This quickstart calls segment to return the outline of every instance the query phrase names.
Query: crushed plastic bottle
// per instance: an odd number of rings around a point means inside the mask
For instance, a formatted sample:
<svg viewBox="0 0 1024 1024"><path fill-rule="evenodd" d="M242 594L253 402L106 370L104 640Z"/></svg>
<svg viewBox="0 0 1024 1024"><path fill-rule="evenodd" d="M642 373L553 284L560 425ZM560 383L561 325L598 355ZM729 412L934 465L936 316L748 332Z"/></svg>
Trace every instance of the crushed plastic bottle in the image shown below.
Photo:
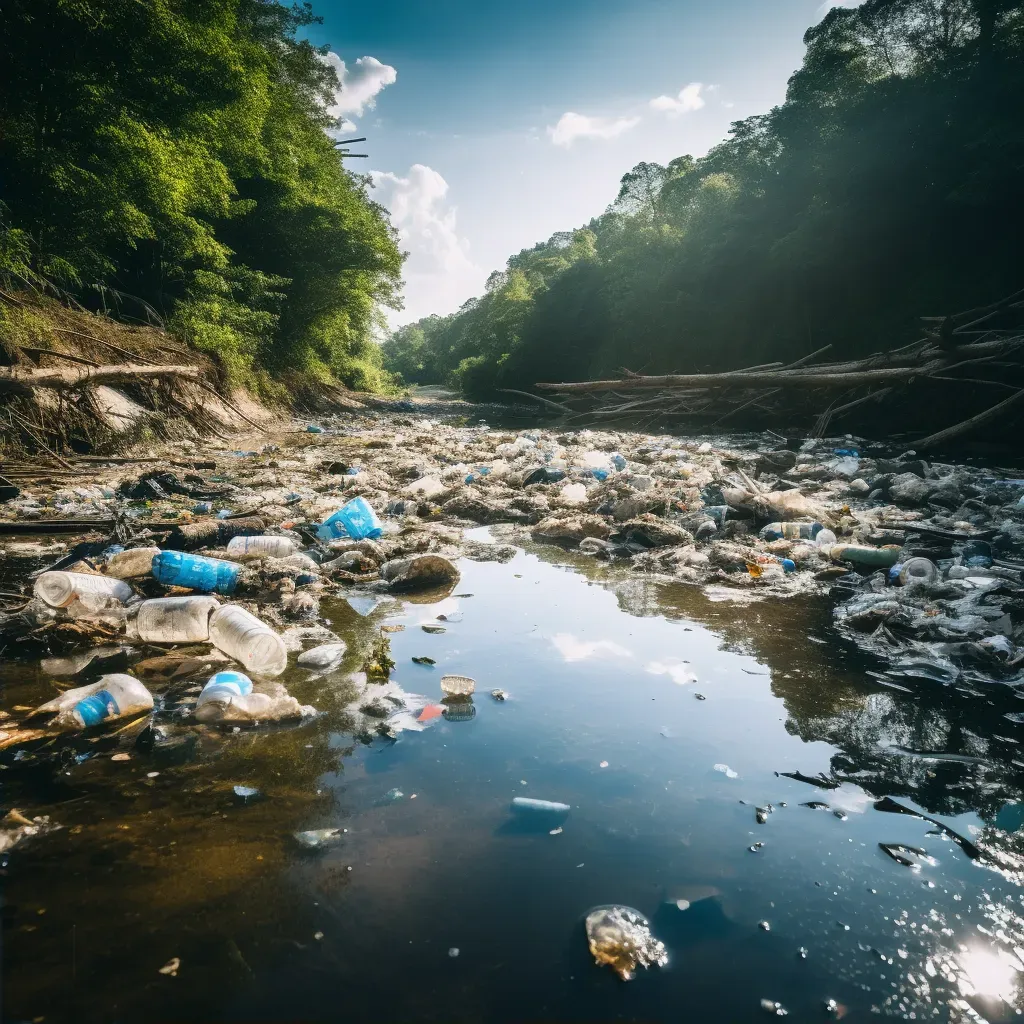
<svg viewBox="0 0 1024 1024"><path fill-rule="evenodd" d="M258 535L254 536L238 536L233 538L228 542L227 551L229 555L265 555L276 558L283 558L293 554L298 550L299 545L293 538L280 536Z"/></svg>
<svg viewBox="0 0 1024 1024"><path fill-rule="evenodd" d="M152 559L152 570L154 578L166 585L187 588L206 593L215 592L227 595L232 593L237 587L240 566L233 562L175 551L161 551ZM259 538L235 538L235 540L246 540Z"/></svg>
<svg viewBox="0 0 1024 1024"><path fill-rule="evenodd" d="M174 643L203 642L210 640L210 621L212 614L221 606L215 598L203 596L185 596L147 600L140 604L133 619L129 620L129 634L150 642Z"/></svg>
<svg viewBox="0 0 1024 1024"><path fill-rule="evenodd" d="M364 498L356 497L326 519L317 529L317 535L321 540L328 541L341 538L364 539L376 539L382 535L383 527L376 513Z"/></svg>
<svg viewBox="0 0 1024 1024"><path fill-rule="evenodd" d="M651 934L649 921L637 911L625 906L608 905L595 908L587 915L585 925L590 951L598 965L607 964L625 981L633 980L638 965L646 968L650 966L665 966L668 962L668 957L664 944Z"/></svg>
<svg viewBox="0 0 1024 1024"><path fill-rule="evenodd" d="M128 674L113 674L104 676L96 683L66 691L59 697L37 708L32 715L56 713L54 724L61 729L78 730L98 725L102 722L131 716L152 710L154 705L153 696L141 682Z"/></svg>
<svg viewBox="0 0 1024 1024"><path fill-rule="evenodd" d="M259 675L274 676L283 672L287 664L287 651L281 637L268 626L243 608L236 605L226 605L218 608L209 619L209 639L217 648L243 664L247 670Z"/></svg>
<svg viewBox="0 0 1024 1024"><path fill-rule="evenodd" d="M196 720L204 723L249 724L268 723L298 719L315 715L317 710L310 706L303 706L279 683L264 684L264 692L257 692L253 690L251 681L241 673L219 673L212 677L200 694L195 710ZM244 683L218 682L218 678L227 675L236 675L249 684L246 689Z"/></svg>
<svg viewBox="0 0 1024 1024"><path fill-rule="evenodd" d="M100 575L72 572L50 571L41 574L36 580L34 587L34 594L49 606L55 608L66 608L77 600L87 603L96 602L115 602L123 604L133 596L132 588L122 580Z"/></svg>

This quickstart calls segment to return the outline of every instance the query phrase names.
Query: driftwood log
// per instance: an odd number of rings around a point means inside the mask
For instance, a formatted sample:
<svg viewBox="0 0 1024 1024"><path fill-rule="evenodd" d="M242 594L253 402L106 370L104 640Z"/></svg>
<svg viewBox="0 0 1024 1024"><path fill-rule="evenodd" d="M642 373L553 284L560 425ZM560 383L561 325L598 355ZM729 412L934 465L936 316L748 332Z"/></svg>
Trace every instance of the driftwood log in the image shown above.
<svg viewBox="0 0 1024 1024"><path fill-rule="evenodd" d="M925 336L907 346L854 360L815 363L831 346L820 349L786 365L775 362L727 372L639 375L623 368L615 379L536 384L552 398L532 397L563 412L567 423L652 422L659 419L686 419L714 426L728 420L731 425L792 423L805 418L813 421L812 436L823 436L830 424L856 410L877 420L882 403L891 420L894 410L901 418L898 430L924 436L912 443L919 450L937 449L1020 411L1024 388L1024 289L994 303L949 316L923 318ZM936 431L947 411L956 419ZM961 386L954 393L949 390L950 382Z"/></svg>

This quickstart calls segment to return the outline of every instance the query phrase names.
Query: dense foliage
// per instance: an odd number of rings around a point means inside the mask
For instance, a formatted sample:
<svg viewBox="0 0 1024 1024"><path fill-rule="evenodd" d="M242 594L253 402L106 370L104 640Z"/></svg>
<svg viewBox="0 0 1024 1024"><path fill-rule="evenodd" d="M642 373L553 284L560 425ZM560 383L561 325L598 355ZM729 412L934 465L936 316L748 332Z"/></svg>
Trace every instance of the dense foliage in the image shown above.
<svg viewBox="0 0 1024 1024"><path fill-rule="evenodd" d="M638 373L724 369L798 357L832 342L832 356L863 354L913 339L917 316L953 312L993 300L1021 286L1024 221L1024 3L1008 0L867 0L856 8L834 8L807 33L804 64L791 78L785 103L767 113L734 123L730 137L702 158L681 157L664 166L641 162L623 178L621 192L605 213L580 230L562 233L509 259L507 269L491 276L485 293L449 317L430 317L397 331L385 346L387 364L410 382L454 382L478 398L502 388L527 388L534 382L614 375L623 365Z"/></svg>
<svg viewBox="0 0 1024 1024"><path fill-rule="evenodd" d="M315 20L308 4L287 7L270 0L5 0L0 7L0 282L51 282L86 302L111 306L137 319L156 312L199 347L218 355L235 380L294 369L372 389L386 380L372 332L380 322L380 305L394 305L403 260L385 211L370 199L367 179L346 172L326 130L337 125L327 112L339 85L335 72L296 31Z"/></svg>

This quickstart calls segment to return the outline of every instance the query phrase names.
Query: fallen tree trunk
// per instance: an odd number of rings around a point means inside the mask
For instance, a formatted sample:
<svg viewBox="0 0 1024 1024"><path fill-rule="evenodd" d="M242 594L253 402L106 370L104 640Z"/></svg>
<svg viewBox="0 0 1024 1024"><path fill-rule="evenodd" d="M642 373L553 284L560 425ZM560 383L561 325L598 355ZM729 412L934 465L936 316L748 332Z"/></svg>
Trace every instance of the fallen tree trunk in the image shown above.
<svg viewBox="0 0 1024 1024"><path fill-rule="evenodd" d="M899 367L853 372L821 372L787 371L748 372L738 371L713 374L682 374L658 376L637 376L624 379L562 383L537 383L538 388L564 393L588 393L621 389L666 389L689 388L705 389L734 387L746 389L763 388L841 388L845 389L878 384L886 385L933 373L946 368L947 364L943 359L919 366Z"/></svg>
<svg viewBox="0 0 1024 1024"><path fill-rule="evenodd" d="M0 367L0 394L31 395L33 389L40 388L64 392L81 390L89 387L130 383L142 380L172 379L210 386L201 368L194 366L151 365L125 364L78 368L66 367L31 369L16 367Z"/></svg>

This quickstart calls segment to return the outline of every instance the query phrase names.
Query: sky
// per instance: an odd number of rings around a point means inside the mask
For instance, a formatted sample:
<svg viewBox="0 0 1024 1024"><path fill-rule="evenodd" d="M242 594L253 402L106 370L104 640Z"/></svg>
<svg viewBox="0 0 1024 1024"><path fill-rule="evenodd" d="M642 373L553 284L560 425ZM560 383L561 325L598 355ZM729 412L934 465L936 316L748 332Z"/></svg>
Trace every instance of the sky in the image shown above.
<svg viewBox="0 0 1024 1024"><path fill-rule="evenodd" d="M433 313L448 314L482 290L487 277L513 254L598 216L615 197L620 177L640 160L664 163L686 152L698 157L727 136L731 122L766 111L784 99L787 80L803 59L803 32L836 3L818 0L524 0L504 5L485 0L314 0L323 23L307 32L313 43L325 45L342 84L334 110L350 135L368 137L351 151L369 153L369 159L351 159L350 169L373 174L374 198L389 210L406 252L404 310L388 315L392 328Z"/></svg>

